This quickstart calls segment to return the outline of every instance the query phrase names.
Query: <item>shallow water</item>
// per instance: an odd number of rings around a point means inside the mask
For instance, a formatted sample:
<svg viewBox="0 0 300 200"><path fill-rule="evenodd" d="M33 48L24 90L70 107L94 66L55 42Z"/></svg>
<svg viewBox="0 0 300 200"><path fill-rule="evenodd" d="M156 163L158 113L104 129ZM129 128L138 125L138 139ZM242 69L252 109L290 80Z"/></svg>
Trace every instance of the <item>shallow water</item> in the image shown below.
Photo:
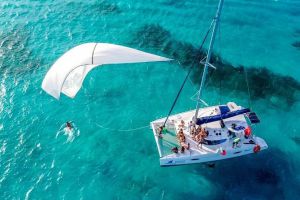
<svg viewBox="0 0 300 200"><path fill-rule="evenodd" d="M107 66L93 70L87 77L82 88L75 99L63 97L58 102L41 90L40 85L46 72L54 61L64 52L72 47L85 42L108 42L126 45L162 55L187 61L188 51L195 49L200 43L216 9L217 0L203 1L176 1L172 0L138 1L132 0L118 1L2 1L0 7L0 199L48 199L52 198L67 199L180 199L188 198L195 199L268 199L296 199L300 197L300 155L299 132L300 96L298 87L300 83L300 50L292 44L300 40L300 3L296 0L274 1L266 0L262 1L232 0L225 1L219 37L217 37L215 51L223 61L218 68L229 66L230 70L226 71L228 78L220 79L218 73L213 73L203 98L210 104L223 103L234 101L245 106L251 105L263 122L255 128L256 134L266 139L270 149L257 155L252 155L236 159L217 162L215 168L210 168L203 164L170 168L159 168L158 155L151 130L147 128L129 131L124 130L147 126L150 121L166 115L185 75L188 62L180 65L175 61L171 63L161 63ZM200 70L196 70L184 90L173 113L195 108L195 103L190 98L197 90L197 78ZM250 76L251 102L248 101L248 94L241 85L245 85L244 73L235 67L244 66ZM63 123L70 120L76 125L75 133L64 134L62 130ZM166 38L172 47L162 45ZM178 55L174 57L174 49L178 51ZM216 81L222 83L220 88Z"/></svg>

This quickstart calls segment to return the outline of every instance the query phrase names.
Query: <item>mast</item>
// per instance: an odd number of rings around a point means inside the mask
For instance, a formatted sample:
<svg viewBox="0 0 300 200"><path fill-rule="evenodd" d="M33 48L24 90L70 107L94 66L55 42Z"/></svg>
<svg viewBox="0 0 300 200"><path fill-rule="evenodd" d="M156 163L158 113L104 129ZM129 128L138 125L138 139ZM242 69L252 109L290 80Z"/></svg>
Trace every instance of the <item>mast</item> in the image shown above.
<svg viewBox="0 0 300 200"><path fill-rule="evenodd" d="M204 68L198 94L197 101L196 110L194 118L195 122L197 120L198 112L199 112L201 96L202 95L203 89L206 79L208 67L214 67L209 63L210 61L211 55L215 39L216 33L218 28L220 16L224 0L220 0L219 2L217 11L214 20L213 18L214 23L213 27L212 34L208 50L207 55L207 57L204 64Z"/></svg>

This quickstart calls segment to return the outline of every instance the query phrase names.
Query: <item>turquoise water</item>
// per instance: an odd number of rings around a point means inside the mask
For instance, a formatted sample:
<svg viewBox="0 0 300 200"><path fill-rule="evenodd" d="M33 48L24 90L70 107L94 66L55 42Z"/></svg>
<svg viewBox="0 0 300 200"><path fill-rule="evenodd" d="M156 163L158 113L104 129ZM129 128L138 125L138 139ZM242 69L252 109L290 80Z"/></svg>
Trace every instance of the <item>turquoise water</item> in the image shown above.
<svg viewBox="0 0 300 200"><path fill-rule="evenodd" d="M198 46L216 10L217 0L202 1L150 0L98 1L3 1L0 6L0 199L203 199L300 199L300 138L299 134L300 94L300 48L297 44L300 40L300 2L296 0L275 1L265 0L225 0L220 33L216 41L216 51L227 64L218 70L231 69L221 80L217 73L213 74L204 95L207 102L211 104L234 101L245 106L249 104L244 86L244 74L232 67L245 66L249 74L251 93L251 106L261 118L262 123L255 128L256 134L266 139L269 149L256 155L218 162L215 168L209 168L203 164L170 168L159 168L158 155L151 130L146 128L136 131L119 131L148 125L150 121L166 115L185 75L189 52L194 49L191 45ZM64 97L57 101L41 90L40 85L45 74L53 62L68 49L84 42L108 42L125 45L174 58L180 58L181 66L176 62L111 66L95 69L88 76L75 100ZM189 99L196 91L199 78L197 70L187 84L173 113L194 108L195 102ZM77 127L73 134L65 135L61 128L70 119Z"/></svg>

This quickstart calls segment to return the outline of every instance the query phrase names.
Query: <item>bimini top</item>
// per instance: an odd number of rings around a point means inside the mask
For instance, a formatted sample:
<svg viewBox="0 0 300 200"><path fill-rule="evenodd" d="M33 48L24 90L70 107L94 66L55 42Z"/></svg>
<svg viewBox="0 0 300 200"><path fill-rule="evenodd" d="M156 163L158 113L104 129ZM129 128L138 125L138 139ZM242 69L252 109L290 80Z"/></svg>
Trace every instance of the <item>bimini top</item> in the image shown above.
<svg viewBox="0 0 300 200"><path fill-rule="evenodd" d="M225 119L233 117L239 115L251 112L249 108L243 108L238 110L232 111L228 110L230 109L225 109L225 107L220 107L220 109L221 113L217 115L209 116L208 116L197 118L196 124L199 125L200 125L204 124L221 120L221 119Z"/></svg>
<svg viewBox="0 0 300 200"><path fill-rule="evenodd" d="M123 46L105 43L86 43L75 47L68 51L63 55L55 62L47 73L42 83L42 89L46 91L49 94L59 100L60 93L63 93L69 97L73 98L77 93L81 87L84 80L89 71L96 67L100 65L109 64L134 63L145 62L169 61L170 59Z"/></svg>

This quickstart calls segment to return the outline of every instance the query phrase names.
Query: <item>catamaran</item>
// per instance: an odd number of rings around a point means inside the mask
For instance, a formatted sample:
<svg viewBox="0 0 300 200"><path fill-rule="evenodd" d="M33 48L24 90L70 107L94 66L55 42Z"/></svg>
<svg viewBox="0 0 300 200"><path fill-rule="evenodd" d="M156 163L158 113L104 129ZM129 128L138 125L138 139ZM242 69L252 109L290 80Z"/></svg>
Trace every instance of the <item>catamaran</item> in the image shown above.
<svg viewBox="0 0 300 200"><path fill-rule="evenodd" d="M167 117L153 121L151 125L158 150L161 166L168 166L197 163L208 162L236 157L248 154L255 153L268 147L264 140L252 134L251 126L260 121L255 113L250 111L250 109L239 106L232 102L223 105L209 106L201 98L207 73L209 67L215 68L210 62L211 54L220 17L223 1L224 0L220 0L215 18L213 20L210 28L205 37L205 40L212 27L212 34L209 45L207 56L200 62L205 65L198 94L196 109L174 115L170 115L173 108L184 85L183 84L177 96ZM71 98L74 98L80 89L85 78L90 71L96 67L107 65L111 67L116 64L150 62L159 62L170 61L171 59L148 53L135 49L119 45L106 43L86 43L77 46L71 49L64 54L51 66L43 80L42 85L42 89L54 98L59 99L62 93ZM199 108L201 103L205 103L206 107ZM185 79L184 84L192 68L191 66L188 74Z"/></svg>
<svg viewBox="0 0 300 200"><path fill-rule="evenodd" d="M200 62L204 67L199 90L197 94L197 102L196 109L173 115L170 114L176 102L176 99L167 117L155 120L150 123L154 136L160 158L160 166L169 166L209 162L237 157L258 152L268 148L267 143L262 138L255 136L252 132L252 126L260 122L255 112L253 112L248 108L240 106L233 102L229 102L223 105L208 106L206 102L201 97L203 92L209 66L210 67L216 69L210 62L213 47L220 19L221 12L223 5L223 0L220 0L218 6L216 14L211 24L212 30L207 56ZM206 106L200 108L201 103ZM177 99L181 91L181 89L176 98Z"/></svg>

